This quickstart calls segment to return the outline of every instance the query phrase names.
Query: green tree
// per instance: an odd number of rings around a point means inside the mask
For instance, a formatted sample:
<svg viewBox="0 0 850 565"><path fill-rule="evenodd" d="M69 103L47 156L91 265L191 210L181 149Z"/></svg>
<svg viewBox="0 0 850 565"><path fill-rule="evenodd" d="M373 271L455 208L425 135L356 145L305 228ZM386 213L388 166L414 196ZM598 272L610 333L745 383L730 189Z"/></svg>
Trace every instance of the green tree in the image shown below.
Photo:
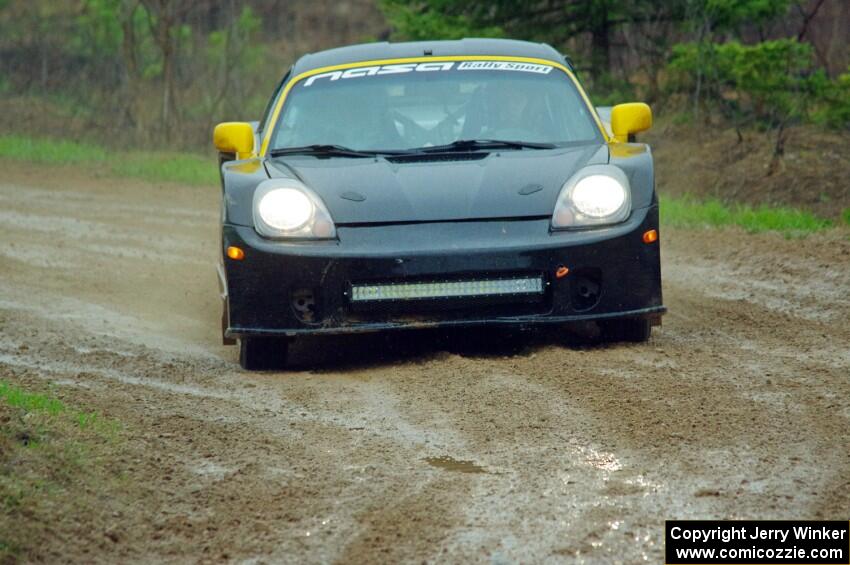
<svg viewBox="0 0 850 565"><path fill-rule="evenodd" d="M228 101L232 106L226 110L237 114L242 110L241 106L251 93L246 80L248 76L261 71L265 49L263 45L256 40L261 28L261 19L248 5L228 18L229 25L224 30L215 30L208 35L204 49L207 65L215 76L217 88L208 88L205 93L206 103L203 111L210 115L218 115L221 108Z"/></svg>
<svg viewBox="0 0 850 565"><path fill-rule="evenodd" d="M502 36L547 42L561 48L569 40L583 34L589 34L591 47L591 72L604 74L610 71L611 59L611 37L617 27L630 22L638 22L648 18L679 19L684 15L684 0L669 0L665 2L655 2L651 0L541 0L534 1L510 0L381 0L381 6L393 26L395 38L404 39L452 39L471 36L497 37Z"/></svg>
<svg viewBox="0 0 850 565"><path fill-rule="evenodd" d="M829 95L836 101L841 99L841 81L830 82L823 71L815 68L811 45L788 38L761 42L751 45L744 45L737 41L701 46L695 43L677 45L674 49L669 68L674 88L690 89L690 82L698 80L698 72L710 78L705 85L705 104L724 113L738 129L741 140L740 126L753 121L776 131L775 157L780 157L784 152L786 128L790 123L810 120L819 110L841 116L841 106L830 102Z"/></svg>
<svg viewBox="0 0 850 565"><path fill-rule="evenodd" d="M722 32L739 29L743 24L760 26L771 21L784 14L788 11L790 0L689 0L691 12L701 16L701 23L708 23L711 31Z"/></svg>
<svg viewBox="0 0 850 565"><path fill-rule="evenodd" d="M812 115L815 122L835 128L840 129L850 128L850 67L846 72L840 75L834 80L828 80L822 70L813 77L819 80L819 87L817 91L820 95L817 106Z"/></svg>
<svg viewBox="0 0 850 565"><path fill-rule="evenodd" d="M698 118L706 69L713 70L713 63L710 59L713 54L711 47L725 35L739 31L743 25L762 26L788 11L789 0L687 0L686 8L685 27L695 38L696 53L695 76L693 95L694 113ZM710 80L716 80L718 77L706 77Z"/></svg>
<svg viewBox="0 0 850 565"><path fill-rule="evenodd" d="M161 54L162 68L161 78L162 86L160 125L163 138L168 141L172 131L174 122L180 123L180 107L177 99L176 80L176 66L182 42L191 32L190 28L185 24L186 15L197 5L200 0L140 0L147 13L149 28L154 41Z"/></svg>

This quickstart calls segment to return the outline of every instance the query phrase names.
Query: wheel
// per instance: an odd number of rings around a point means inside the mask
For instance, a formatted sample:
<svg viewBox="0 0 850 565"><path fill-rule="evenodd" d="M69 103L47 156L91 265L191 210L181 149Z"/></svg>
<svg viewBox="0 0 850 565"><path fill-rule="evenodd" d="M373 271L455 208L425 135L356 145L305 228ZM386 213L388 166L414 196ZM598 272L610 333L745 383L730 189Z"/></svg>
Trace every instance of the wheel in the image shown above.
<svg viewBox="0 0 850 565"><path fill-rule="evenodd" d="M262 370L281 369L285 367L288 349L288 342L282 339L268 338L244 338L239 340L239 362L241 367L246 370Z"/></svg>
<svg viewBox="0 0 850 565"><path fill-rule="evenodd" d="M644 342L648 341L651 333L651 323L649 319L645 318L626 318L600 322L600 328L603 339L610 342L622 341L627 342Z"/></svg>

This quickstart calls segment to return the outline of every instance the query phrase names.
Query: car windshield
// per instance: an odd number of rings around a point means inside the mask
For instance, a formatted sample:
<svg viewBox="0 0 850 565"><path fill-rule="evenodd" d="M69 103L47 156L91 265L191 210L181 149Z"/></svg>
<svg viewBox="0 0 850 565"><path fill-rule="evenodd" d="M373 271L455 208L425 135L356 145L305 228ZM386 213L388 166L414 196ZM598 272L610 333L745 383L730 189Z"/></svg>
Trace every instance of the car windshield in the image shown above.
<svg viewBox="0 0 850 565"><path fill-rule="evenodd" d="M395 151L445 145L461 140L500 140L562 145L601 140L601 135L587 105L568 76L555 67L528 63L485 61L449 61L362 67L314 75L298 82L289 93L271 141L271 150L316 145L333 145L360 151Z"/></svg>

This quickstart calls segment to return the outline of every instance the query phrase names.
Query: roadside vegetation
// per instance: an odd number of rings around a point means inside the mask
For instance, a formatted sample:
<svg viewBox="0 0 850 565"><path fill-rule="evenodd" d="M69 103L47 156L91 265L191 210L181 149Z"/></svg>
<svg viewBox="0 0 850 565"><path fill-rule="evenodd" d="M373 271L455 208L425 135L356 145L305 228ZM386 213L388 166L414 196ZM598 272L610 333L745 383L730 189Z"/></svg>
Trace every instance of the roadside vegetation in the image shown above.
<svg viewBox="0 0 850 565"><path fill-rule="evenodd" d="M29 414L40 415L45 415L53 419L60 418L71 424L76 424L80 430L92 430L98 434L113 435L118 429L117 423L102 418L94 411L88 412L69 409L65 404L56 398L47 394L29 392L23 388L4 382L0 380L0 399L13 408L22 411L25 417Z"/></svg>
<svg viewBox="0 0 850 565"><path fill-rule="evenodd" d="M94 144L64 140L56 140L19 135L2 135L0 139L0 158L50 165L73 165L94 169L94 172L119 177L137 178L153 182L171 182L194 185L211 185L217 182L218 176L214 158L188 153L173 153L132 150L112 150Z"/></svg>
<svg viewBox="0 0 850 565"><path fill-rule="evenodd" d="M542 3L534 9L534 17L528 17L529 5L523 2L489 2L485 0L380 0L393 28L393 36L399 39L458 38L474 36L531 38L564 48L570 54L597 104L612 104L636 98L679 111L689 111L697 122L721 118L734 128L754 127L771 129L777 133L777 151L781 154L784 130L793 123L815 123L838 130L850 126L850 68L847 54L828 59L823 50L825 39L816 19L830 11L840 15L840 2L777 0L630 0L624 3L607 0L565 0ZM828 41L845 41L831 36Z"/></svg>
<svg viewBox="0 0 850 565"><path fill-rule="evenodd" d="M643 139L653 144L661 196L667 204L666 221L678 225L740 225L753 232L768 229L813 231L831 223L842 224L841 212L850 205L846 179L850 169L850 55L850 14L841 0L631 0L624 2L601 0L534 2L534 18L527 17L529 5L518 2L488 2L484 0L380 0L396 39L453 38L481 35L492 37L519 37L547 42L569 53L595 104L610 105L630 100L650 102L657 120L654 128ZM843 30L841 38L831 32L839 21Z"/></svg>
<svg viewBox="0 0 850 565"><path fill-rule="evenodd" d="M209 136L217 121L257 119L270 93L290 64L303 53L360 41L501 37L544 41L569 54L595 105L641 100L652 104L657 124L643 139L653 145L668 225L740 225L749 230L775 229L807 232L849 222L850 194L845 181L850 170L850 18L844 0L548 0L544 2L465 0L319 0L310 3L222 2L215 0L0 0L0 101L6 110L0 116L0 158L44 164L87 167L98 174L139 178L148 181L206 185L218 182Z"/></svg>
<svg viewBox="0 0 850 565"><path fill-rule="evenodd" d="M80 493L87 489L93 492L106 492L108 485L116 483L118 477L104 464L108 459L108 454L117 443L120 427L116 422L103 418L95 412L71 408L50 393L35 392L5 381L0 381L0 564L36 558L54 560L62 556L45 557L34 543L43 524L56 519L55 512L58 507L72 508L70 519L80 519L93 510L81 501Z"/></svg>
<svg viewBox="0 0 850 565"><path fill-rule="evenodd" d="M667 226L689 228L739 226L751 233L770 231L777 231L789 236L804 235L830 228L834 225L830 220L818 217L809 212L793 208L764 206L754 207L743 204L727 205L718 200L700 201L688 196L662 198L660 202L660 213L662 225Z"/></svg>
<svg viewBox="0 0 850 565"><path fill-rule="evenodd" d="M0 136L0 158L57 166L102 167L106 176L135 178L155 182L171 182L190 185L214 185L218 180L213 158L190 154L163 154L123 150L113 151L91 144L16 136ZM803 235L833 227L836 223L807 211L783 206L752 206L744 204L727 204L715 198L704 200L689 194L679 196L663 195L661 199L661 221L664 226L690 228L740 226L749 232L778 231L788 235ZM850 207L843 212L841 223L850 224ZM4 393L0 387L0 397Z"/></svg>

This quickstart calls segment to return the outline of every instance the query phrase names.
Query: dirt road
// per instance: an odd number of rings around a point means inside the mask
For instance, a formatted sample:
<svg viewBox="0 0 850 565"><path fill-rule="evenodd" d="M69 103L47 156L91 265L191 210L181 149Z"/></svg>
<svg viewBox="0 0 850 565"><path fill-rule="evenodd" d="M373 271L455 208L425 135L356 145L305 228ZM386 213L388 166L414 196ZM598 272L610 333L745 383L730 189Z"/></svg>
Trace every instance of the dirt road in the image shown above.
<svg viewBox="0 0 850 565"><path fill-rule="evenodd" d="M850 244L845 231L796 240L731 231L663 231L665 301L671 311L648 345L578 346L557 333L533 336L513 349L465 347L463 333L446 339L429 332L306 341L294 347L291 372L250 374L238 369L235 349L219 346L216 265L218 189L164 186L86 177L62 169L36 173L7 162L0 176L0 378L25 386L44 387L47 382L65 402L92 409L121 422L125 431L110 464L123 485L106 493L80 492L78 503L93 509L80 520L55 509L31 555L47 559L114 560L231 560L253 562L471 561L476 562L661 562L664 518L849 518L850 512Z"/></svg>

